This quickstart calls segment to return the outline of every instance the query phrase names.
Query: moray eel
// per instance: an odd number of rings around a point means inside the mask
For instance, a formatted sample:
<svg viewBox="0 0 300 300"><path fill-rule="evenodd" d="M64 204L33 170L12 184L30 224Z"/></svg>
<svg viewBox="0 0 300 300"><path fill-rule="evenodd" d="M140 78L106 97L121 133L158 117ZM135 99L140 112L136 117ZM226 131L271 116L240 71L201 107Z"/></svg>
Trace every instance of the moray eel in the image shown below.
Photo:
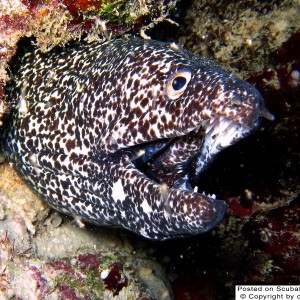
<svg viewBox="0 0 300 300"><path fill-rule="evenodd" d="M197 192L191 187L191 183L218 152L241 139L258 126L260 116L272 118L271 114L265 109L262 97L253 86L227 73L213 62L190 53L173 44L135 38L120 38L100 43L81 44L69 49L61 49L44 54L37 50L27 53L11 66L12 81L6 88L7 97L13 102L10 121L2 138L2 146L9 159L27 183L52 207L57 210L90 223L124 228L151 239L166 239L198 234L209 231L221 222L227 210L226 202Z"/></svg>

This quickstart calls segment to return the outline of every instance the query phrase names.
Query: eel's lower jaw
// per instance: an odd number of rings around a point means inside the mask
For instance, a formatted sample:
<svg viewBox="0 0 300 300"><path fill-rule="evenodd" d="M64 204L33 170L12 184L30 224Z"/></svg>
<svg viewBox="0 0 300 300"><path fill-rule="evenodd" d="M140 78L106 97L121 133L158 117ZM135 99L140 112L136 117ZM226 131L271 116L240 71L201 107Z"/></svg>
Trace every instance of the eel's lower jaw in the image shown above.
<svg viewBox="0 0 300 300"><path fill-rule="evenodd" d="M163 240L172 238L185 237L193 235L197 235L207 233L219 225L223 220L227 211L227 205L225 201L213 199L207 196L198 193L180 189L175 189L171 188L169 194L167 201L168 205L165 209L165 219L168 224L169 230L165 236L158 236L153 238Z"/></svg>
<svg viewBox="0 0 300 300"><path fill-rule="evenodd" d="M187 174L170 185L165 184L150 178L148 173L143 170L153 155L160 155L160 151L164 151L165 147L168 147L168 143L162 145L162 147L158 147L158 143L148 144L144 149L143 147L137 148L137 152L133 149L133 157L136 157L136 153L143 150L143 156L139 156L138 160L131 160L135 168L145 176L147 180L154 190L160 190L158 198L161 198L161 203L152 214L164 215L166 228L161 227L161 225L153 225L156 229L146 231L141 234L148 238L153 239L164 240L173 238L184 237L206 233L219 225L224 219L227 209L227 205L225 201L215 199L215 195L207 195L199 193L197 189L193 189L190 183L190 176ZM202 129L199 129L199 136L201 133ZM195 137L195 133L191 136Z"/></svg>

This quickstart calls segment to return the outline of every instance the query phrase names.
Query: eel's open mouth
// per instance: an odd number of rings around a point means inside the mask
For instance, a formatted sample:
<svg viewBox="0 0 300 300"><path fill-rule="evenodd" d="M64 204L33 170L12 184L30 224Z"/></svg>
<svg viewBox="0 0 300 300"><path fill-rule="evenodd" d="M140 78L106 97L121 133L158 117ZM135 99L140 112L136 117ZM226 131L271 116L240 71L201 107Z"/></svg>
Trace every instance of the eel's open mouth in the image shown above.
<svg viewBox="0 0 300 300"><path fill-rule="evenodd" d="M130 156L135 166L149 178L160 184L165 183L169 187L192 190L192 182L195 182L198 176L201 172L209 163L216 154L223 149L235 143L239 140L247 135L254 128L258 126L258 121L254 122L252 127L247 126L222 116L211 119L201 126L194 129L184 136L150 142L129 148Z"/></svg>

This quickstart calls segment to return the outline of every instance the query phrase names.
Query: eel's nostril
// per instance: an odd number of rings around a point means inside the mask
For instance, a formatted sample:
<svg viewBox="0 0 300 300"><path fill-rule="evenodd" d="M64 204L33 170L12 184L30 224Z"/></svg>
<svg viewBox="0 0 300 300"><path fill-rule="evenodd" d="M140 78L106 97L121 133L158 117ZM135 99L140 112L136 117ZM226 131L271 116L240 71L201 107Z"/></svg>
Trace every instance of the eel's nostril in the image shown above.
<svg viewBox="0 0 300 300"><path fill-rule="evenodd" d="M275 118L273 114L271 114L264 106L262 107L261 107L259 112L259 116L267 119L271 121L273 121Z"/></svg>

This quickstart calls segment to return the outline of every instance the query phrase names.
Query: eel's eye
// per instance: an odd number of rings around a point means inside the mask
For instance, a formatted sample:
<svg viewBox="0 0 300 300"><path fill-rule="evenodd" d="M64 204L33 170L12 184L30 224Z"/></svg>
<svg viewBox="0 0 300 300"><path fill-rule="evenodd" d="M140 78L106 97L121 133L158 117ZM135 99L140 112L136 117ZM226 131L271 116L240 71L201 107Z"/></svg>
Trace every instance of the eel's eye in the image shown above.
<svg viewBox="0 0 300 300"><path fill-rule="evenodd" d="M171 100L175 100L179 98L184 92L191 78L191 71L187 70L181 70L172 75L167 81L165 89L165 93L167 97Z"/></svg>

